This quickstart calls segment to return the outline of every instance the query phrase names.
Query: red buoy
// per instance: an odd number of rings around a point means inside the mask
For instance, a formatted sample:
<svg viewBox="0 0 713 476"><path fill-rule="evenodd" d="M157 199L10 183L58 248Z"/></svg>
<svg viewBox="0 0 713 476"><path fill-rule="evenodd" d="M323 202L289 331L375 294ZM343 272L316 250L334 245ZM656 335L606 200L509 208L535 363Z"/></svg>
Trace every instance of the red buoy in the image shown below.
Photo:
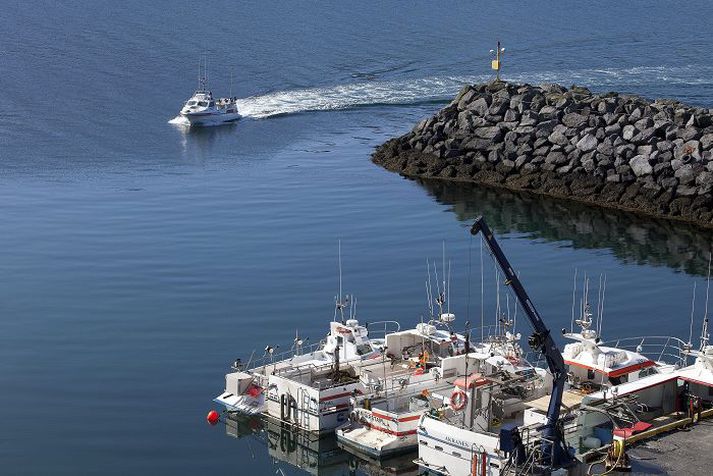
<svg viewBox="0 0 713 476"><path fill-rule="evenodd" d="M214 425L218 423L220 418L220 414L216 411L214 410L210 410L212 411L209 411L206 418L209 424Z"/></svg>

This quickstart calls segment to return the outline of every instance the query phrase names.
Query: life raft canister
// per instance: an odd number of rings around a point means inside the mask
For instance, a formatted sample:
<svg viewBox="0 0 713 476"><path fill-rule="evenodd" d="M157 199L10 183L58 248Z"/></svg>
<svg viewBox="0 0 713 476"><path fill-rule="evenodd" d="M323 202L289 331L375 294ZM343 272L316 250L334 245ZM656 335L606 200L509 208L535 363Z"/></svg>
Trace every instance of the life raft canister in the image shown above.
<svg viewBox="0 0 713 476"><path fill-rule="evenodd" d="M466 406L468 399L467 394L462 390L457 390L452 393L450 399L450 403L452 408L457 411L462 409Z"/></svg>

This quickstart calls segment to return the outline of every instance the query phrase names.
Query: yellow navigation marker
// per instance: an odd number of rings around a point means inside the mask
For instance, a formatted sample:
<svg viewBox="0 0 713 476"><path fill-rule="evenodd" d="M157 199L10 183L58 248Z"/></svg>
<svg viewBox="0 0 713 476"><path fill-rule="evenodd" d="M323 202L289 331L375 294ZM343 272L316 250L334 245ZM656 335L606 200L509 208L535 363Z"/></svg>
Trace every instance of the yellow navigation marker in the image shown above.
<svg viewBox="0 0 713 476"><path fill-rule="evenodd" d="M496 70L496 80L500 80L501 59L501 55L505 52L505 48L500 46L500 41L497 41L497 50L490 50L490 53L495 55L495 58L491 62L491 69Z"/></svg>

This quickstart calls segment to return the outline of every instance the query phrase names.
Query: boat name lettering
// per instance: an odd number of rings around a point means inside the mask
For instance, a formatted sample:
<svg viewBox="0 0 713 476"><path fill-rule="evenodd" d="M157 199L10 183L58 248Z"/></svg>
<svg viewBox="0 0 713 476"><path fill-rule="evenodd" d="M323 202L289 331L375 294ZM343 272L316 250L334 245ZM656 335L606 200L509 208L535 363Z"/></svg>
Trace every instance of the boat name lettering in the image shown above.
<svg viewBox="0 0 713 476"><path fill-rule="evenodd" d="M456 439L448 436L445 436L445 441L446 441L455 445L468 448L467 447L469 446L465 441Z"/></svg>

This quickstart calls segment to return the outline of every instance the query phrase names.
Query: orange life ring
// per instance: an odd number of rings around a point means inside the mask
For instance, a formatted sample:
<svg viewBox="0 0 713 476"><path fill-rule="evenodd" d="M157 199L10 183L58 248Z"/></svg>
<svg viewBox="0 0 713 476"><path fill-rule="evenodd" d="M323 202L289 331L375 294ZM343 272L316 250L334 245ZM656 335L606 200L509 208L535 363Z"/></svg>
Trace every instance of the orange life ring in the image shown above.
<svg viewBox="0 0 713 476"><path fill-rule="evenodd" d="M468 399L467 394L462 390L457 390L452 393L450 399L450 403L452 408L457 411L463 409L467 405Z"/></svg>

